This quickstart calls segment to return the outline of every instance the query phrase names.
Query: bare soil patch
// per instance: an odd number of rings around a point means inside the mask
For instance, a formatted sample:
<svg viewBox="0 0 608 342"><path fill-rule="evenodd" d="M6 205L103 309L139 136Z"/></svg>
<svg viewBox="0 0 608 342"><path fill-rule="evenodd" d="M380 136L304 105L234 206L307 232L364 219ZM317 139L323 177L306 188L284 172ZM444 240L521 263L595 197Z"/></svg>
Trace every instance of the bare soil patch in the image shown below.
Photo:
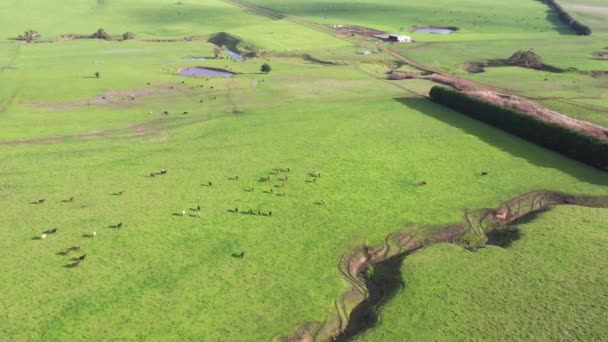
<svg viewBox="0 0 608 342"><path fill-rule="evenodd" d="M86 100L79 100L67 102L39 103L31 103L27 105L40 109L63 110L75 109L83 107L94 106L108 105L112 104L121 107L126 107L135 105L136 101L139 99L169 92L176 89L181 90L185 90L187 89L182 83L167 85L169 84L165 84L158 86L152 86L148 88L134 90L112 91L107 92Z"/></svg>
<svg viewBox="0 0 608 342"><path fill-rule="evenodd" d="M591 71L587 74L593 78L597 78L604 77L608 76L608 71Z"/></svg>
<svg viewBox="0 0 608 342"><path fill-rule="evenodd" d="M370 37L381 36L387 35L387 33L383 31L378 30L355 25L344 25L339 24L335 25L330 25L329 27L341 33L351 35L357 35Z"/></svg>

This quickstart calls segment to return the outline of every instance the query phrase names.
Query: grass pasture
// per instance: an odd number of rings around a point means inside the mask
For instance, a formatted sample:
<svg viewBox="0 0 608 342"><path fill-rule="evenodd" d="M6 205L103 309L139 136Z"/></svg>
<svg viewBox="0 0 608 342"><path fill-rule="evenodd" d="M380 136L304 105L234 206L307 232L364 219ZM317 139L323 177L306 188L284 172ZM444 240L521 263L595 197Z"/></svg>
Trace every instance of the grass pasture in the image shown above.
<svg viewBox="0 0 608 342"><path fill-rule="evenodd" d="M374 50L375 43L358 44L287 20L273 20L220 0L190 0L181 5L153 0L66 1L56 16L47 15L60 5L37 1L0 3L0 29L5 35L0 43L0 257L0 340L193 340L226 341L268 340L291 333L302 322L322 320L333 313L335 301L349 286L336 269L341 256L360 245L379 245L387 234L410 224L439 225L459 221L466 208L493 207L520 194L541 189L593 195L608 194L607 175L444 108L421 96L433 85L425 80L386 81L383 72L400 64L387 54L360 55L362 49ZM426 4L417 0L406 6L393 1L352 3L260 0L254 3L322 23L345 22L393 31L406 24L428 24L446 3ZM538 225L551 226L564 216L580 229L564 248L570 253L595 233L601 241L601 210L561 208L542 216ZM29 27L40 31L45 39L67 33L92 33L100 26L115 34L133 30L138 37L131 41L68 40L49 43L24 44L10 39ZM220 31L241 37L243 44L268 53L239 63L228 59L212 59L214 46L204 39ZM403 48L404 54L432 64L427 55L443 50L439 67L455 71L463 56L451 55L455 44L446 37L433 37L426 43ZM420 266L410 281L407 258L404 275L407 284L426 287L425 261L447 276L455 267L443 269L453 247L438 247L434 256L435 247L420 253ZM500 37L522 37L526 30L502 19L489 19L487 39L509 51L519 43L498 43ZM416 294L405 290L383 313L383 322L375 336L392 337L406 301ZM538 2L517 0L512 16L524 13L532 25L554 26ZM450 25L465 27L488 9L463 0L461 9L441 12L455 20ZM224 79L181 77L177 71L190 65L226 69L237 75ZM498 78L492 70L481 81L507 87L526 72L505 70ZM456 37L472 50L481 46L483 35L464 28ZM488 248L461 261L463 266L474 268L477 257L505 256L511 251ZM535 89L531 82L530 93L541 97L569 96L571 89ZM588 88L593 106L604 106L601 78ZM88 255L78 268L65 268L73 256ZM83 243L84 251L67 257L60 252ZM543 304L558 301L556 287L550 287ZM36 240L44 230L58 226L58 233ZM529 270L537 261L523 248ZM582 330L580 337L594 337L602 331ZM406 7L401 19L385 15ZM587 116L600 124L605 119L590 111ZM442 303L428 303L430 312L440 311ZM259 71L264 62L272 65L268 75ZM595 310L579 326L596 321ZM150 173L167 168L167 175L150 177ZM559 43L561 38L556 32L543 32ZM200 62L183 59L191 56L211 58ZM594 264L579 271L586 276L595 268ZM494 13L509 7L497 1ZM201 36L197 41L183 41L184 36ZM605 300L605 293L598 289L596 301ZM582 58L561 56L555 51L555 60ZM428 340L439 335L428 327ZM155 39L177 39L173 42L151 42ZM511 250L527 242L527 234ZM427 187L416 186L422 180L429 182ZM606 257L594 249L599 261ZM558 266L547 266L547 275ZM587 61L595 69L599 61ZM463 286L471 277L463 275Z"/></svg>
<svg viewBox="0 0 608 342"><path fill-rule="evenodd" d="M403 290L383 311L379 326L357 339L361 341L401 341L405 339L438 340L467 339L496 340L601 340L607 333L602 314L607 310L605 288L608 276L604 267L607 261L604 247L606 243L606 210L575 207L558 207L506 229L522 235L507 248L490 246L473 253L451 244L437 245L416 253L405 259L402 267L405 283Z"/></svg>

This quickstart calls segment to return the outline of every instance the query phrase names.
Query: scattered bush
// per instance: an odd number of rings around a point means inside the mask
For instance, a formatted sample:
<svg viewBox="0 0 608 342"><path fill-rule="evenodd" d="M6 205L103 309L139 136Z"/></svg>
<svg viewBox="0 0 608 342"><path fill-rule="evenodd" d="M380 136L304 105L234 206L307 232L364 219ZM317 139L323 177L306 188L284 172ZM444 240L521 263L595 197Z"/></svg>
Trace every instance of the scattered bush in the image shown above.
<svg viewBox="0 0 608 342"><path fill-rule="evenodd" d="M99 28L95 33L91 35L91 38L97 39L110 40L113 38L102 28Z"/></svg>
<svg viewBox="0 0 608 342"><path fill-rule="evenodd" d="M545 121L517 110L496 105L471 96L459 91L435 85L430 92L431 98L435 101L471 117L523 138L544 147L603 170L608 171L608 141L590 135L559 124Z"/></svg>
<svg viewBox="0 0 608 342"><path fill-rule="evenodd" d="M522 50L518 50L520 51L515 52L512 56L508 58L507 63L513 66L518 66L526 68L535 69L539 70L543 68L543 61L541 57L531 50L526 51Z"/></svg>
<svg viewBox="0 0 608 342"><path fill-rule="evenodd" d="M261 72L265 73L269 73L272 70L270 65L266 63L264 63L261 68Z"/></svg>
<svg viewBox="0 0 608 342"><path fill-rule="evenodd" d="M18 36L17 38L18 40L22 40L28 42L28 43L36 39L41 36L40 35L39 32L30 29L30 30L25 31L24 34Z"/></svg>
<svg viewBox="0 0 608 342"><path fill-rule="evenodd" d="M567 12L563 8L556 0L543 0L551 7L557 12L558 16L563 23L569 26L574 30L577 35L591 35L592 31L589 27L577 21Z"/></svg>
<svg viewBox="0 0 608 342"><path fill-rule="evenodd" d="M135 34L132 32L125 32L123 35L123 40L130 40L135 38Z"/></svg>

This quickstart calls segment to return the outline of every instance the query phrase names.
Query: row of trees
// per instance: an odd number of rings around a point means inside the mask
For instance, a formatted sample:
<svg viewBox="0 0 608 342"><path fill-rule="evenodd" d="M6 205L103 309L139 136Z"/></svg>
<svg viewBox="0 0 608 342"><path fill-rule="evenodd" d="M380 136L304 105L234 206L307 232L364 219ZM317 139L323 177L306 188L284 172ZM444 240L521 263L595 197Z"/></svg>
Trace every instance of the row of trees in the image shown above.
<svg viewBox="0 0 608 342"><path fill-rule="evenodd" d="M29 43L39 38L41 34L37 31L31 29L26 31L22 34L18 35L17 38L19 40L25 41ZM102 27L88 37L95 39L112 40L112 36L106 32ZM129 40L135 38L135 34L132 32L125 32L122 36L123 40ZM79 36L83 38L86 38L86 36Z"/></svg>
<svg viewBox="0 0 608 342"><path fill-rule="evenodd" d="M440 86L435 86L430 90L430 95L433 100L466 115L491 125L544 147L603 170L608 171L608 142L586 133L561 125L545 121L517 110L500 106L456 90L450 89Z"/></svg>
<svg viewBox="0 0 608 342"><path fill-rule="evenodd" d="M101 28L91 35L91 38L97 39L112 40L112 36L106 32L103 28ZM125 32L122 36L123 40L127 40L134 39L136 35L132 32Z"/></svg>
<svg viewBox="0 0 608 342"><path fill-rule="evenodd" d="M556 11L561 21L568 25L579 35L591 35L591 28L581 23L573 18L556 0L543 0Z"/></svg>

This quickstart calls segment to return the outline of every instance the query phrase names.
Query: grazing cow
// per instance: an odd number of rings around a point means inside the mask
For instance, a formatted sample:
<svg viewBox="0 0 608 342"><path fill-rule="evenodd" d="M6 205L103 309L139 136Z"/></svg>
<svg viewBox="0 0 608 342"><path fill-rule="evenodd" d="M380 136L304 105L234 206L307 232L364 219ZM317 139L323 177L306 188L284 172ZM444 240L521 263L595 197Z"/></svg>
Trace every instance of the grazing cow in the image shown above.
<svg viewBox="0 0 608 342"><path fill-rule="evenodd" d="M150 173L150 177L155 177L156 174L154 173Z"/></svg>
<svg viewBox="0 0 608 342"><path fill-rule="evenodd" d="M47 238L47 234L43 233L42 235L41 233L40 239L44 240L45 239Z"/></svg>
<svg viewBox="0 0 608 342"><path fill-rule="evenodd" d="M269 211L268 215L271 217L272 215L272 211Z"/></svg>
<svg viewBox="0 0 608 342"><path fill-rule="evenodd" d="M45 199L40 199L36 202L39 204L41 204L45 202Z"/></svg>
<svg viewBox="0 0 608 342"><path fill-rule="evenodd" d="M427 184L427 182L425 181L421 181L417 184L420 186L426 186Z"/></svg>
<svg viewBox="0 0 608 342"><path fill-rule="evenodd" d="M239 212L239 208L237 207L233 210L237 213Z"/></svg>
<svg viewBox="0 0 608 342"><path fill-rule="evenodd" d="M95 238L97 234L95 233L97 232L93 232L91 235L91 237Z"/></svg>
<svg viewBox="0 0 608 342"><path fill-rule="evenodd" d="M121 222L117 224L116 227L118 228L122 228L123 223Z"/></svg>
<svg viewBox="0 0 608 342"><path fill-rule="evenodd" d="M186 215L186 211L184 210L182 210L181 214L182 212L182 216L185 216Z"/></svg>
<svg viewBox="0 0 608 342"><path fill-rule="evenodd" d="M317 178L313 178L313 183L316 183Z"/></svg>
<svg viewBox="0 0 608 342"><path fill-rule="evenodd" d="M483 176L485 176L489 174L489 173L485 171L480 174Z"/></svg>
<svg viewBox="0 0 608 342"><path fill-rule="evenodd" d="M239 256L240 256L241 259L244 258L245 254L245 253L246 252L242 251Z"/></svg>
<svg viewBox="0 0 608 342"><path fill-rule="evenodd" d="M79 260L77 261L76 261L68 265L69 269L70 268L78 267L79 266L81 261Z"/></svg>
<svg viewBox="0 0 608 342"><path fill-rule="evenodd" d="M212 186L212 182L208 182L208 185L211 186Z"/></svg>
<svg viewBox="0 0 608 342"><path fill-rule="evenodd" d="M236 177L235 175L235 180L239 180L238 174Z"/></svg>
<svg viewBox="0 0 608 342"><path fill-rule="evenodd" d="M197 211L199 211L200 213L201 209L200 205L199 204L197 207Z"/></svg>
<svg viewBox="0 0 608 342"><path fill-rule="evenodd" d="M85 260L86 256L86 254L83 255L79 257L78 258L79 261L81 261Z"/></svg>
<svg viewBox="0 0 608 342"><path fill-rule="evenodd" d="M162 175L163 175L167 173L167 170L163 169L158 172Z"/></svg>
<svg viewBox="0 0 608 342"><path fill-rule="evenodd" d="M70 197L68 200L68 202L73 202L75 198L74 197Z"/></svg>
<svg viewBox="0 0 608 342"><path fill-rule="evenodd" d="M183 112L184 116L185 115L189 113L186 111Z"/></svg>

